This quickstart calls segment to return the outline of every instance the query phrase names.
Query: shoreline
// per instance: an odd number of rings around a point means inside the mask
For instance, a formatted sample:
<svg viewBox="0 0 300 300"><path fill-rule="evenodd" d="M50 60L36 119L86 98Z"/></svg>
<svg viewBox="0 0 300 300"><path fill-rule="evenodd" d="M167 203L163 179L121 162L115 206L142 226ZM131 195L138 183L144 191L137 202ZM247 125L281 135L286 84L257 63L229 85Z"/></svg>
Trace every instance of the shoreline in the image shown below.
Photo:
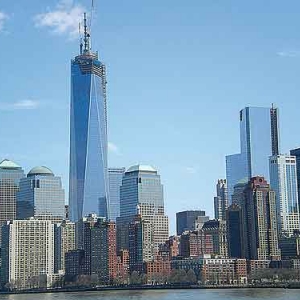
<svg viewBox="0 0 300 300"><path fill-rule="evenodd" d="M271 289L300 289L300 283L296 284L290 284L272 285L268 284L264 285L201 285L203 286L197 285L153 285L131 286L125 286L89 287L83 288L85 287L63 288L42 289L38 289L15 291L1 291L0 295L7 295L30 294L35 294L58 293L71 293L88 292L123 291L163 290L178 290L197 289L201 290L206 289L260 289L264 288Z"/></svg>

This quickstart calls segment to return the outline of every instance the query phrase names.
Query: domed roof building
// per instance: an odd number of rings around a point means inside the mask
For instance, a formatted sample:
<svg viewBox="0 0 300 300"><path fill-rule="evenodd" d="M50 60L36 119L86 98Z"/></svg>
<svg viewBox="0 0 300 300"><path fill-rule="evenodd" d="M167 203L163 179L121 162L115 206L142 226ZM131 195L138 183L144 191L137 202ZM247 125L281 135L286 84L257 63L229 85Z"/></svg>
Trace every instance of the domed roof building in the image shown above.
<svg viewBox="0 0 300 300"><path fill-rule="evenodd" d="M37 175L44 176L54 176L54 173L48 168L44 166L39 166L32 168L29 172L27 176L28 176L28 177Z"/></svg>
<svg viewBox="0 0 300 300"><path fill-rule="evenodd" d="M0 169L12 169L10 170L17 169L21 169L21 167L19 165L12 161L8 159L5 159L1 161L0 165Z"/></svg>
<svg viewBox="0 0 300 300"><path fill-rule="evenodd" d="M139 164L137 165L132 166L125 172L153 172L157 173L157 170L151 166L149 165L143 165Z"/></svg>
<svg viewBox="0 0 300 300"><path fill-rule="evenodd" d="M0 192L1 196L0 207L0 224L5 224L7 221L16 219L16 199L20 180L25 177L24 171L19 165L9 159L5 159L0 162ZM2 226L0 226L0 245L1 247L1 242Z"/></svg>
<svg viewBox="0 0 300 300"><path fill-rule="evenodd" d="M65 195L60 176L55 176L51 169L45 166L36 166L30 170L26 177L20 180L19 191L17 195L17 219L26 219L32 217L50 220L57 223L61 222L65 217Z"/></svg>

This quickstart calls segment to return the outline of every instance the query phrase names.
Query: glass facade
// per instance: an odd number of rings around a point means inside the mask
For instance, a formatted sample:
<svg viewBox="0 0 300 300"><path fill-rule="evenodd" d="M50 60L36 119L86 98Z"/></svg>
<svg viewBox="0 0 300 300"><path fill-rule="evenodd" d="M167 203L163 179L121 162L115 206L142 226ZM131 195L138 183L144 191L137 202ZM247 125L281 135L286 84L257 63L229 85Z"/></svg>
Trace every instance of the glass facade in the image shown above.
<svg viewBox="0 0 300 300"><path fill-rule="evenodd" d="M228 208L227 213L227 224L228 246L228 252L230 257L238 258L242 258L242 226L243 228L242 221L242 211L241 209L238 205L234 204Z"/></svg>
<svg viewBox="0 0 300 300"><path fill-rule="evenodd" d="M98 55L86 49L84 53L78 56L72 61L71 68L71 99L70 122L70 163L69 186L69 198L70 220L77 221L90 213L96 213L100 216L109 218L109 212L108 181L107 158L107 120L106 97L106 80L105 67L98 59Z"/></svg>
<svg viewBox="0 0 300 300"><path fill-rule="evenodd" d="M1 234L2 226L8 221L16 219L16 200L17 192L19 189L19 185L20 179L24 177L24 172L20 166L9 160L5 159L0 164L0 245L1 243Z"/></svg>
<svg viewBox="0 0 300 300"><path fill-rule="evenodd" d="M17 219L26 219L33 217L55 221L62 221L65 217L65 195L64 190L62 187L61 178L56 176L47 168L51 173L47 172L43 172L44 167L38 169L38 172L30 171L26 178L22 178L20 181L20 187L17 196ZM36 170L37 168L32 169Z"/></svg>
<svg viewBox="0 0 300 300"><path fill-rule="evenodd" d="M196 230L195 225L196 222L198 217L205 217L205 211L197 210L188 210L190 211L186 211L178 212L176 214L176 220L177 234L178 236L182 234L185 231L192 231ZM207 219L209 219L208 216Z"/></svg>
<svg viewBox="0 0 300 300"><path fill-rule="evenodd" d="M145 168L142 166L134 166L129 169L125 174L123 178L122 185L120 189L120 216L122 217L133 216L137 214L147 215L151 215L160 213L163 214L164 212L163 189L160 179L160 177L155 169Z"/></svg>
<svg viewBox="0 0 300 300"><path fill-rule="evenodd" d="M268 182L269 178L269 165L268 161L270 156L279 154L279 139L278 116L278 112L277 108L247 107L240 111L240 154L232 155L226 157L226 173L228 188L229 199L231 202L231 197L233 193L233 188L241 179L248 178L249 181L252 176L263 176Z"/></svg>
<svg viewBox="0 0 300 300"><path fill-rule="evenodd" d="M294 149L290 151L290 155L295 156L296 160L296 165L297 177L297 181L298 197L298 207L300 207L300 148L296 148L298 149Z"/></svg>
<svg viewBox="0 0 300 300"><path fill-rule="evenodd" d="M110 218L112 221L116 221L116 218L120 216L120 188L122 184L122 180L125 172L125 168L109 168L108 170L109 186L110 208L109 206L110 214Z"/></svg>
<svg viewBox="0 0 300 300"><path fill-rule="evenodd" d="M270 157L270 181L272 189L276 192L276 203L278 220L279 224L279 228L280 232L285 234L292 235L295 230L299 230L299 208L298 204L297 181L296 160L296 156L280 155Z"/></svg>
<svg viewBox="0 0 300 300"><path fill-rule="evenodd" d="M169 236L168 218L164 213L163 185L161 183L160 176L155 169L150 166L142 165L136 165L128 169L123 176L122 185L120 188L120 216L117 220L117 237L118 249L128 249L129 245L128 234L128 225L137 215L141 216L144 221L148 221L152 224L152 228L154 251L158 251L159 245L165 242Z"/></svg>
<svg viewBox="0 0 300 300"><path fill-rule="evenodd" d="M247 173L246 167L243 163L242 155L240 154L233 154L235 155L230 155L226 156L226 179L227 183L228 201L230 203L232 203L232 197L234 193L234 187L239 181L243 179L248 178Z"/></svg>

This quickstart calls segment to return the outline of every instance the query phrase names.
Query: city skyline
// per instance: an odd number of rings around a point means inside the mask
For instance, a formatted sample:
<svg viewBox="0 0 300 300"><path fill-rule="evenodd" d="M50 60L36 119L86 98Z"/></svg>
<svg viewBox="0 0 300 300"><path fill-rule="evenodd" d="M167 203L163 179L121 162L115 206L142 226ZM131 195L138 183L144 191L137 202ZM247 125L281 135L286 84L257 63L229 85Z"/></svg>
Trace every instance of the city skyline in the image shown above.
<svg viewBox="0 0 300 300"><path fill-rule="evenodd" d="M299 94L295 78L299 69L297 33L293 22L300 22L288 12L300 10L299 4L295 1L283 10L281 4L275 3L264 21L259 16L256 25L248 14L242 21L238 15L249 8L248 4L239 4L239 10L228 11L233 2L219 8L208 4L202 4L192 1L190 6L184 6L177 2L172 2L173 9L163 21L159 15L167 12L169 1L161 5L159 14L153 4L145 13L147 5L133 1L124 12L108 4L99 5L97 13L104 17L95 21L94 29L95 35L93 48L98 49L108 66L110 146L110 167L130 166L137 162L150 164L158 167L165 189L165 205L171 221L171 232L175 232L175 212L185 209L205 209L209 216L213 216L214 181L225 176L224 156L228 153L235 153L238 149L238 111L246 106L269 106L273 101L280 110L281 138L282 153L300 145L289 129L297 127L297 101ZM70 58L76 53L78 40L69 41L68 31L60 36L48 33L48 27L36 21L40 28L35 28L34 16L47 13L47 8L33 0L25 15L22 11L24 3L17 7L4 0L0 7L9 17L2 23L1 37L6 43L14 46L0 51L7 57L14 56L14 61L5 61L0 71L0 79L7 84L2 88L1 119L7 124L13 120L15 125L1 130L2 148L1 158L8 158L18 163L26 170L35 165L46 165L63 178L64 188L68 191L68 122L67 118L69 93L68 75ZM209 19L215 14L224 21L223 31L229 45L218 48L225 40L218 34L214 40L202 31L217 33L222 25L219 20L215 25ZM16 65L22 65L19 75L23 80L15 90L16 77L8 73L11 68L17 69ZM289 30L283 32L278 26L276 15L280 10ZM43 76L35 67L45 56L48 60ZM155 116L156 126L143 125L144 115ZM250 47L247 51L236 43L242 34L251 38L249 43L242 37L240 43ZM49 1L49 11L57 11L58 1ZM131 9L135 12L142 10L138 19L128 18ZM110 19L119 14L120 22L112 26ZM264 37L255 32L256 26L264 28ZM175 42L179 42L177 51L168 57ZM88 1L76 1L73 5L89 6ZM187 78L182 83L182 73L177 70L189 71ZM251 6L254 10L262 7L255 0ZM21 35L16 31L20 23L25 28ZM37 58L32 61L23 59L30 54ZM209 16L199 22L198 13ZM198 182L210 182L209 186L202 184L200 191ZM160 44L168 34L167 45ZM183 95L185 95L185 106L180 105ZM165 30L158 34L156 25ZM148 40L142 38L143 29ZM207 132L207 124L214 128ZM18 149L14 144L18 135ZM142 27L131 32L131 27ZM32 41L27 46L23 39ZM129 44L140 39L141 43ZM42 119L45 125L40 131ZM185 185L179 185L183 177ZM185 43L195 46L186 48ZM263 41L266 36L270 37L267 42ZM176 27L176 36L171 34ZM34 141L35 147L28 146ZM139 129L135 124L143 124ZM19 56L20 48L24 54ZM175 58L179 65L173 64ZM179 137L182 142L178 148ZM232 26L237 31L231 32ZM140 68L142 60L144 68ZM132 131L135 137L133 142Z"/></svg>

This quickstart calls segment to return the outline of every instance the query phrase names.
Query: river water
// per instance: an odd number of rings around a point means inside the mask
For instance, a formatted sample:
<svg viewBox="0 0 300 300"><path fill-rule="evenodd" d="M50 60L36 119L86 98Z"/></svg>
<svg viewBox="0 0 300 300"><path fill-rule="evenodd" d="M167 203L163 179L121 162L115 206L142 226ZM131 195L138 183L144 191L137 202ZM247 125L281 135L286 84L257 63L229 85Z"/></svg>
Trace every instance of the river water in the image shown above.
<svg viewBox="0 0 300 300"><path fill-rule="evenodd" d="M179 290L149 291L117 291L95 292L62 293L42 294L16 295L0 295L0 300L78 300L99 300L97 299L106 300L118 300L122 299L139 300L190 300L224 300L228 299L232 300L239 299L248 300L253 299L258 300L262 299L289 300L300 300L300 290L276 289L227 289L225 290L219 289L213 290Z"/></svg>

